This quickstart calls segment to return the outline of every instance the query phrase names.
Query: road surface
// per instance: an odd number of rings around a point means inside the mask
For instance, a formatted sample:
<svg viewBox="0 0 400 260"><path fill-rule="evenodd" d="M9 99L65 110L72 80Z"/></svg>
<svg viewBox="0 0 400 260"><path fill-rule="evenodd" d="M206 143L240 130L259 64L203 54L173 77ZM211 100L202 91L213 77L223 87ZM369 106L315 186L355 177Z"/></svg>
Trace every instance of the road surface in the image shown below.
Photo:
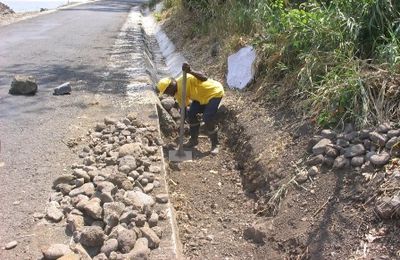
<svg viewBox="0 0 400 260"><path fill-rule="evenodd" d="M60 10L56 12L2 27L0 29L0 139L1 143L0 162L0 248L10 241L17 240L19 245L11 250L0 249L0 259L37 259L40 255L39 248L41 241L56 242L66 242L67 237L63 236L63 228L58 227L59 232L51 233L58 228L43 224L41 230L33 227L37 224L32 215L36 212L44 212L45 206L51 191L51 183L55 176L68 169L70 165L76 161L78 151L69 149L66 145L70 138L84 137L88 127L92 126L96 120L100 120L106 115L122 113L116 106L123 98L126 81L122 72L110 70L109 62L112 51L120 30L127 18L130 8L140 3L133 1L99 1ZM26 74L36 76L39 87L38 93L34 96L12 96L8 94L10 83L14 74ZM72 83L73 93L67 96L52 96L52 89L68 80Z"/></svg>

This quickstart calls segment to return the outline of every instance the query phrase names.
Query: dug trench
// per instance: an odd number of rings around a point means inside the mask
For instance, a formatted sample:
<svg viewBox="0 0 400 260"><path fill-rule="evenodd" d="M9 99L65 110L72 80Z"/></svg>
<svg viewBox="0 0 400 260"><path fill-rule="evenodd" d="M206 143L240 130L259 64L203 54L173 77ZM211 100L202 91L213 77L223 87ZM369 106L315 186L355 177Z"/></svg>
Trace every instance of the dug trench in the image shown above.
<svg viewBox="0 0 400 260"><path fill-rule="evenodd" d="M193 150L193 161L181 163L169 162L167 178L172 204L175 209L180 238L183 245L183 254L188 259L354 259L367 255L384 259L394 259L398 257L399 240L395 237L399 230L399 222L395 220L383 220L375 213L373 200L374 190L378 190L383 180L378 178L370 182L366 182L359 172L348 169L335 171L323 166L320 172L302 181L298 179L299 173L305 170L308 155L307 146L313 134L313 128L307 124L299 124L297 119L281 111L270 112L249 93L236 93L228 92L218 114L220 132L221 152L216 156L209 155L210 145L207 136L201 136L199 146ZM176 135L164 131L164 155L168 154L168 150L177 148L171 144L177 143Z"/></svg>
<svg viewBox="0 0 400 260"><path fill-rule="evenodd" d="M285 176L291 176L293 168L287 161L296 160L304 154L302 147L306 145L307 136L298 136L293 139L289 134L291 120L279 120L274 116L269 115L265 109L244 109L251 98L244 95L228 92L218 113L218 117L221 151L216 157L209 154L210 142L205 135L200 135L200 144L193 152L193 161L181 163L169 162L168 174L169 178L168 182L172 203L175 208L180 237L183 247L183 254L190 259L280 259L297 254L290 251L293 246L300 254L302 249L290 233L277 239L272 231L273 210L277 211L279 202L268 201L278 192L285 181ZM164 143L164 155L168 155L168 150L177 148L171 144L177 143L177 135L169 131L163 131ZM266 231L263 227L272 229Z"/></svg>

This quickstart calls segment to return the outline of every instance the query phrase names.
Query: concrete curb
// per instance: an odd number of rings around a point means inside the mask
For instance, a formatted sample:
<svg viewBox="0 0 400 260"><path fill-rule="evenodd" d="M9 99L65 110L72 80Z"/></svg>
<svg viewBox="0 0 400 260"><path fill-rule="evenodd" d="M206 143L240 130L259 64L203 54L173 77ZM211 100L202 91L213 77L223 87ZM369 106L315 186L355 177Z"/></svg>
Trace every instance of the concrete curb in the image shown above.
<svg viewBox="0 0 400 260"><path fill-rule="evenodd" d="M127 75L129 83L126 87L127 106L137 109L140 113L147 114L156 114L150 120L155 123L158 130L159 137L161 138L161 130L158 109L160 102L155 93L154 86L163 67L163 59L153 32L148 24L144 20L142 7L137 6L132 8L125 23L122 27L119 35L115 43L111 57L109 67L118 71L122 71ZM165 228L165 235L162 239L159 248L151 251L150 259L184 259L182 252L182 247L176 222L174 209L169 199L163 208L167 211L168 219ZM169 194L168 187L166 165L162 148L160 150L162 161L161 160L162 176L160 180L163 193ZM120 54L122 49L128 54Z"/></svg>

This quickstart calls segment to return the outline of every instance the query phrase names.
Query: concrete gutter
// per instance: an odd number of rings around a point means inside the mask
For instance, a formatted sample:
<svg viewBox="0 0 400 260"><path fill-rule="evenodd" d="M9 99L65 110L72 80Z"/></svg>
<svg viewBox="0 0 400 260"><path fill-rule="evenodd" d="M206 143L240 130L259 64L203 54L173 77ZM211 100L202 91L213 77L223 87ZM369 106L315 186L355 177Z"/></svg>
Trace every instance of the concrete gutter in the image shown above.
<svg viewBox="0 0 400 260"><path fill-rule="evenodd" d="M132 8L128 17L120 32L113 49L111 56L109 65L112 70L122 71L128 78L129 83L126 87L126 105L142 114L145 114L148 121L153 124L157 125L159 134L161 139L160 119L159 111L162 107L158 98L155 92L155 85L160 76L164 76L169 72L164 63L164 59L156 39L156 24L150 13L142 9L138 6ZM180 243L178 228L176 222L174 209L170 201L164 205L168 218L163 225L164 233L159 248L151 251L150 259L183 259L181 241ZM165 157L161 148L162 162L162 180L160 180L161 186L156 192L169 194L168 189L166 166Z"/></svg>

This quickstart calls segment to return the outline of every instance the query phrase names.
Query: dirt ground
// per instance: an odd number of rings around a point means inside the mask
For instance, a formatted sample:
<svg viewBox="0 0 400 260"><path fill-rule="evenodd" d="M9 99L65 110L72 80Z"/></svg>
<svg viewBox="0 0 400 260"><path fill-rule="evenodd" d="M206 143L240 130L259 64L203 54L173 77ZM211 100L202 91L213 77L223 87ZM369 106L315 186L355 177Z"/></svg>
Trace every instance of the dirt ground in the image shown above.
<svg viewBox="0 0 400 260"><path fill-rule="evenodd" d="M315 126L292 111L289 106L268 102L253 89L241 93L228 90L220 109L220 130L222 151L216 158L207 153L210 147L208 139L202 137L199 150L194 152L194 161L181 164L170 164L170 179L169 183L175 208L185 255L188 259L400 259L400 241L398 237L400 221L382 221L374 212L372 203L366 203L369 194L365 192L369 184L365 183L359 173L349 170L345 172L335 172L325 169L316 177L302 185L295 185L291 180L304 164L308 141L318 130ZM211 50L218 40L213 36L196 35L192 29L190 16L168 18L168 12L163 25L171 39L192 65L196 69L203 71L210 77L224 82L227 50L222 42L218 56L211 56ZM264 235L250 230L262 231ZM248 229L251 225L256 229Z"/></svg>

